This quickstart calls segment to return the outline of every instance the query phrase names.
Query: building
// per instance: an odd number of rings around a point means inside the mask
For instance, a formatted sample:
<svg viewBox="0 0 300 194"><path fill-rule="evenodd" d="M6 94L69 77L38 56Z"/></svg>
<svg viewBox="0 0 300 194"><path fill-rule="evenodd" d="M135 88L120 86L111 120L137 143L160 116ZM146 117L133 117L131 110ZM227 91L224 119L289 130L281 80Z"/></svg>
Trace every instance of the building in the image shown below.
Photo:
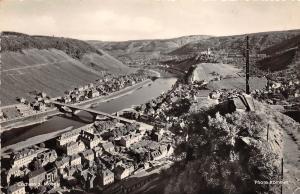
<svg viewBox="0 0 300 194"><path fill-rule="evenodd" d="M94 174L95 173L93 173L88 170L83 170L83 172L82 170L80 174L82 185L83 183L83 187L87 189L91 189L94 188L94 181L96 177Z"/></svg>
<svg viewBox="0 0 300 194"><path fill-rule="evenodd" d="M6 177L6 182L8 186L10 183L10 179L12 176L16 177L20 177L24 175L24 171L20 170L20 168L18 167L14 167L9 169L7 174ZM2 183L4 183L4 179L2 179Z"/></svg>
<svg viewBox="0 0 300 194"><path fill-rule="evenodd" d="M114 171L115 175L115 179L120 180L121 180L131 175L134 171L134 166L131 164L122 164L124 165L120 165L116 167Z"/></svg>
<svg viewBox="0 0 300 194"><path fill-rule="evenodd" d="M151 159L154 160L158 160L162 159L162 155L160 151L158 150L153 150L155 151L151 151L150 156L151 154Z"/></svg>
<svg viewBox="0 0 300 194"><path fill-rule="evenodd" d="M74 166L81 165L81 156L80 158L79 154L74 154L76 155L72 155L70 158L70 166Z"/></svg>
<svg viewBox="0 0 300 194"><path fill-rule="evenodd" d="M99 175L99 180L101 185L104 186L110 184L114 182L114 173L108 169L106 167L105 169L101 169L99 173L98 171Z"/></svg>
<svg viewBox="0 0 300 194"><path fill-rule="evenodd" d="M66 104L71 102L71 100L70 96L63 96L62 98L61 96L61 101L62 103L66 103Z"/></svg>
<svg viewBox="0 0 300 194"><path fill-rule="evenodd" d="M162 138L162 135L158 132L153 132L151 136L153 141L160 142Z"/></svg>
<svg viewBox="0 0 300 194"><path fill-rule="evenodd" d="M62 169L68 166L69 166L70 158L69 156L65 157L64 157L60 160L55 162L55 167L59 169Z"/></svg>
<svg viewBox="0 0 300 194"><path fill-rule="evenodd" d="M85 150L85 144L84 146L83 142L70 142L66 144L65 144L63 148L64 153L65 153L70 156L76 154L77 154Z"/></svg>
<svg viewBox="0 0 300 194"><path fill-rule="evenodd" d="M43 183L45 180L46 172L44 168L42 168L37 170L36 170L29 173L28 176L28 183L29 187L37 188L38 187L43 184Z"/></svg>
<svg viewBox="0 0 300 194"><path fill-rule="evenodd" d="M74 89L80 92L81 92L85 89L83 88L85 87L79 86L76 88Z"/></svg>
<svg viewBox="0 0 300 194"><path fill-rule="evenodd" d="M54 183L58 183L58 170L56 168L53 168L49 169L46 173L45 179L45 183L46 185L50 185L50 184L54 185Z"/></svg>
<svg viewBox="0 0 300 194"><path fill-rule="evenodd" d="M89 132L83 130L82 132L81 130L80 138L85 144L86 145L91 149L99 145L99 144L101 140L102 139L98 136L96 136L96 135Z"/></svg>
<svg viewBox="0 0 300 194"><path fill-rule="evenodd" d="M101 147L97 146L93 148L94 153L96 158L101 156L103 152L103 149Z"/></svg>
<svg viewBox="0 0 300 194"><path fill-rule="evenodd" d="M57 141L57 145L60 146L62 146L68 143L72 142L76 142L76 141L80 134L80 130L74 129L76 130L69 131L65 133L64 133L60 136L59 137L56 141Z"/></svg>
<svg viewBox="0 0 300 194"><path fill-rule="evenodd" d="M65 178L70 177L74 175L76 171L81 169L81 165L77 166L69 166L64 169L61 174L62 174L63 178Z"/></svg>
<svg viewBox="0 0 300 194"><path fill-rule="evenodd" d="M174 152L174 149L170 143L167 147L167 156L166 154L167 157L171 156Z"/></svg>
<svg viewBox="0 0 300 194"><path fill-rule="evenodd" d="M162 157L166 157L168 153L168 147L165 145L160 145L159 148L160 154L161 152Z"/></svg>
<svg viewBox="0 0 300 194"><path fill-rule="evenodd" d="M74 102L75 103L80 101L81 95L72 94L70 97L72 102Z"/></svg>
<svg viewBox="0 0 300 194"><path fill-rule="evenodd" d="M33 149L25 149L13 155L12 156L12 167L17 167L19 168L24 166L28 166L28 164L32 162L35 157L37 157L38 151Z"/></svg>
<svg viewBox="0 0 300 194"><path fill-rule="evenodd" d="M94 154L93 150L89 149L90 150L86 150L83 152L82 152L81 156L82 154L82 160L86 162L90 166L93 164L94 160Z"/></svg>
<svg viewBox="0 0 300 194"><path fill-rule="evenodd" d="M102 146L105 151L109 153L115 152L114 151L114 144L113 146L112 142L104 142L106 143L102 143Z"/></svg>
<svg viewBox="0 0 300 194"><path fill-rule="evenodd" d="M7 194L26 194L25 187L25 186L24 182L19 182L15 184L8 187L7 192Z"/></svg>
<svg viewBox="0 0 300 194"><path fill-rule="evenodd" d="M127 147L128 147L132 144L136 143L140 141L142 137L142 134L141 133L138 133L134 134L130 134L126 136L121 137L120 141L120 145Z"/></svg>
<svg viewBox="0 0 300 194"><path fill-rule="evenodd" d="M57 157L57 154L55 150L45 150L47 151L38 154L37 156L37 160L39 160L40 161L42 166L44 166L48 164L48 163L52 163L52 162L56 161Z"/></svg>
<svg viewBox="0 0 300 194"><path fill-rule="evenodd" d="M93 89L88 92L88 97L91 98L99 97L100 95L99 91L95 89Z"/></svg>
<svg viewBox="0 0 300 194"><path fill-rule="evenodd" d="M44 103L40 102L37 102L33 104L33 106L34 110L41 111L45 111L46 109L46 107Z"/></svg>

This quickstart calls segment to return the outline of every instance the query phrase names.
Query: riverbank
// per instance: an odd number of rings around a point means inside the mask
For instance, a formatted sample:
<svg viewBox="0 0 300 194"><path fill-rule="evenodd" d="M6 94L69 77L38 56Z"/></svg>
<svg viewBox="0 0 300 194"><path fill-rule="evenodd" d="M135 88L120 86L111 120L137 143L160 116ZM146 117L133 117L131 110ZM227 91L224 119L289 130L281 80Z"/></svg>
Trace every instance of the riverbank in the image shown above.
<svg viewBox="0 0 300 194"><path fill-rule="evenodd" d="M1 133L10 130L14 128L18 128L32 125L42 123L46 121L50 118L54 116L62 114L57 108L54 108L50 110L25 117L13 119L14 120L5 121L1 123ZM85 102L76 103L73 105L82 106L86 108L89 108L96 105L97 104L112 100L129 94L133 92L139 88L151 83L152 83L152 79L148 79L133 85L125 88L118 91L112 93L107 96L102 96L84 101Z"/></svg>

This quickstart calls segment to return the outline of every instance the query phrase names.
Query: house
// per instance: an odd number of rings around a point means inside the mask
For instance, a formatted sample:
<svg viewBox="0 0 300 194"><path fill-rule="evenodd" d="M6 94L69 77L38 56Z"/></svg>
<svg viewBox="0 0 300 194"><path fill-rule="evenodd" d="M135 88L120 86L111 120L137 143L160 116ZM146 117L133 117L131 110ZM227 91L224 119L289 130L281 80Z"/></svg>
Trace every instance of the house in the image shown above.
<svg viewBox="0 0 300 194"><path fill-rule="evenodd" d="M85 150L85 144L84 146L83 142L79 141L80 142L70 142L65 145L64 145L63 149L64 153L65 153L70 156L81 152Z"/></svg>
<svg viewBox="0 0 300 194"><path fill-rule="evenodd" d="M89 149L90 150L84 150L86 151L82 152L81 157L82 155L82 160L86 162L90 166L93 164L94 160L94 154L93 150Z"/></svg>
<svg viewBox="0 0 300 194"><path fill-rule="evenodd" d="M59 169L62 169L68 166L69 166L70 157L68 155L67 157L63 157L62 159L55 162L55 167Z"/></svg>
<svg viewBox="0 0 300 194"><path fill-rule="evenodd" d="M55 150L45 150L47 151L38 154L37 156L37 160L40 161L42 166L44 166L48 164L49 163L50 163L54 162L57 158L57 154Z"/></svg>
<svg viewBox="0 0 300 194"><path fill-rule="evenodd" d="M25 186L24 182L19 182L15 184L8 187L7 192L7 194L26 194L25 187Z"/></svg>
<svg viewBox="0 0 300 194"><path fill-rule="evenodd" d="M167 152L166 156L168 157L172 155L174 153L174 149L170 143L167 147Z"/></svg>
<svg viewBox="0 0 300 194"><path fill-rule="evenodd" d="M119 156L108 154L110 155L102 155L101 157L101 161L104 165L105 164L106 167L111 170L114 170L115 167L119 165L122 165L123 163L122 158L118 157Z"/></svg>
<svg viewBox="0 0 300 194"><path fill-rule="evenodd" d="M44 103L38 102L33 105L34 110L41 111L45 111L46 109L46 107Z"/></svg>
<svg viewBox="0 0 300 194"><path fill-rule="evenodd" d="M150 156L151 154L151 159L154 160L158 160L162 158L162 155L160 151L158 150L153 150L155 151L151 151Z"/></svg>
<svg viewBox="0 0 300 194"><path fill-rule="evenodd" d="M103 153L103 149L101 147L97 146L93 148L93 149L95 156L96 157L100 157L102 154Z"/></svg>
<svg viewBox="0 0 300 194"><path fill-rule="evenodd" d="M26 99L24 97L20 97L18 100L20 101L18 102L25 104L26 103Z"/></svg>
<svg viewBox="0 0 300 194"><path fill-rule="evenodd" d="M84 170L80 173L81 181L83 184L83 185L86 189L90 189L94 188L94 181L96 177L94 174L95 173L93 173L88 170Z"/></svg>
<svg viewBox="0 0 300 194"><path fill-rule="evenodd" d="M114 144L113 146L112 142L104 142L106 143L102 143L102 146L105 151L109 153L115 152L114 151Z"/></svg>
<svg viewBox="0 0 300 194"><path fill-rule="evenodd" d="M55 183L59 182L58 181L58 170L56 168L53 168L49 169L46 173L45 180L45 184L48 185Z"/></svg>
<svg viewBox="0 0 300 194"><path fill-rule="evenodd" d="M74 102L75 103L80 101L81 95L77 94L73 94L69 97L71 98L71 102Z"/></svg>
<svg viewBox="0 0 300 194"><path fill-rule="evenodd" d="M77 128L83 131L87 132L91 134L94 134L94 129L95 129L93 125L94 124L89 124L91 125L86 125L80 128Z"/></svg>
<svg viewBox="0 0 300 194"><path fill-rule="evenodd" d="M40 168L40 169L33 171L28 174L28 183L29 187L37 188L38 187L45 181L46 172L44 168Z"/></svg>
<svg viewBox="0 0 300 194"><path fill-rule="evenodd" d="M161 145L159 146L159 150L161 154L161 156L162 158L167 156L168 151L168 147L165 145Z"/></svg>
<svg viewBox="0 0 300 194"><path fill-rule="evenodd" d="M100 172L98 170L100 184L103 186L110 184L114 182L114 173L108 169L106 167L105 169L101 169Z"/></svg>
<svg viewBox="0 0 300 194"><path fill-rule="evenodd" d="M65 178L73 176L77 170L81 170L82 166L80 165L76 166L69 166L65 168L61 174L62 174L63 178Z"/></svg>
<svg viewBox="0 0 300 194"><path fill-rule="evenodd" d="M80 131L75 129L76 130L69 131L65 133L64 133L56 139L57 145L61 147L62 146L70 142L76 142L76 141L80 134Z"/></svg>
<svg viewBox="0 0 300 194"><path fill-rule="evenodd" d="M81 92L85 89L83 88L85 87L79 86L76 88L74 89L80 92Z"/></svg>
<svg viewBox="0 0 300 194"><path fill-rule="evenodd" d="M66 104L71 102L71 100L70 96L63 96L62 98L61 96L61 101L62 103L66 103Z"/></svg>
<svg viewBox="0 0 300 194"><path fill-rule="evenodd" d="M140 141L142 137L142 134L141 133L138 133L134 134L130 134L126 136L121 137L120 142L121 145L127 147L128 147L132 144L136 143Z"/></svg>
<svg viewBox="0 0 300 194"><path fill-rule="evenodd" d="M99 97L100 95L99 91L95 89L93 89L88 92L88 97L91 98Z"/></svg>
<svg viewBox="0 0 300 194"><path fill-rule="evenodd" d="M19 167L14 167L9 169L7 174L6 177L6 182L8 186L10 183L10 179L12 176L17 177L23 176L24 175L24 171L22 169L21 171ZM4 182L3 178L2 180L2 184Z"/></svg>
<svg viewBox="0 0 300 194"><path fill-rule="evenodd" d="M74 154L76 155L72 155L70 158L70 166L74 166L81 165L81 158L79 154Z"/></svg>
<svg viewBox="0 0 300 194"><path fill-rule="evenodd" d="M38 151L33 149L26 149L12 155L12 167L19 167L19 168L24 166L28 166L28 164L32 162L35 157L37 157Z"/></svg>
<svg viewBox="0 0 300 194"><path fill-rule="evenodd" d="M160 142L162 138L162 135L158 132L154 132L154 134L153 132L151 136L153 141Z"/></svg>
<svg viewBox="0 0 300 194"><path fill-rule="evenodd" d="M35 99L39 102L43 100L44 99L40 96L36 96Z"/></svg>
<svg viewBox="0 0 300 194"><path fill-rule="evenodd" d="M80 139L91 149L97 146L98 146L99 142L100 144L101 139L98 135L97 137L96 135L86 131L81 131Z"/></svg>
<svg viewBox="0 0 300 194"><path fill-rule="evenodd" d="M38 95L43 98L46 98L47 96L48 95L44 92L40 92Z"/></svg>
<svg viewBox="0 0 300 194"><path fill-rule="evenodd" d="M131 164L122 164L124 165L120 165L116 167L114 171L115 175L115 179L120 180L121 180L131 175L134 171L134 166Z"/></svg>

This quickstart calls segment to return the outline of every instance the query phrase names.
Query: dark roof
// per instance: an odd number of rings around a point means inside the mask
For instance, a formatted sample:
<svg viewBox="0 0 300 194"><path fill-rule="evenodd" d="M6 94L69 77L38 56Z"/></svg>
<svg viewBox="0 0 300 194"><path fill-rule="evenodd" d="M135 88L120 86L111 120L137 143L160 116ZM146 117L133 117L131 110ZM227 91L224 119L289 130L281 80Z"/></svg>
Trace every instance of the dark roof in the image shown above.
<svg viewBox="0 0 300 194"><path fill-rule="evenodd" d="M33 171L28 174L29 179L30 178L41 175L41 174L46 173L45 169L44 168L40 168L40 169Z"/></svg>

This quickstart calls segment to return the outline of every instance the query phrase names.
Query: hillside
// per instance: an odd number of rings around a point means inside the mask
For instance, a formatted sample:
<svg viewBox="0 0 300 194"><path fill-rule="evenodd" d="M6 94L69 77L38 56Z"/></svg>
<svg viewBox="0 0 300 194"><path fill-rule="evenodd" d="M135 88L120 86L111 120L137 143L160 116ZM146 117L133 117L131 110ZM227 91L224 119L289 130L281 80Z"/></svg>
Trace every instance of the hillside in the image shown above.
<svg viewBox="0 0 300 194"><path fill-rule="evenodd" d="M257 67L261 69L261 70L273 72L278 72L278 71L283 73L283 75L287 75L293 73L295 73L299 75L300 71L300 35L296 36L286 40L284 40L265 49L260 52L267 55L268 56L263 59L257 62Z"/></svg>
<svg viewBox="0 0 300 194"><path fill-rule="evenodd" d="M1 47L2 47L1 54L2 65L1 70L1 86L0 95L2 106L16 103L16 97L20 97L31 98L31 93L36 90L45 92L52 97L62 95L65 90L70 89L74 87L92 82L100 78L106 73L127 73L133 70L108 54L95 48L83 41L73 39L39 36L31 36L18 33L4 32L1 37L2 38Z"/></svg>
<svg viewBox="0 0 300 194"><path fill-rule="evenodd" d="M2 32L1 37L1 41L2 51L18 51L20 52L25 49L51 49L51 48L63 51L73 58L80 59L84 54L89 53L96 53L102 56L102 53L95 48L83 41L69 38L52 37L44 36L30 36L25 34L13 32Z"/></svg>
<svg viewBox="0 0 300 194"><path fill-rule="evenodd" d="M171 51L180 47L188 43L209 38L211 36L201 35L196 35L192 36L186 36L177 38L169 39L146 40L134 40L119 42L113 42L91 41L87 41L96 47L105 51L115 57L126 57L130 59L135 60L147 57L148 58L158 58L160 54L165 53L171 52Z"/></svg>
<svg viewBox="0 0 300 194"><path fill-rule="evenodd" d="M189 43L169 53L175 55L183 55L187 54L196 53L206 50L209 48L213 50L217 50L218 51L223 50L227 53L236 53L243 54L243 48L245 44L245 37L248 35L249 37L249 41L251 52L259 53L260 51L265 49L271 46L279 43L283 41L300 35L300 30L291 30L289 31L285 31L265 32L249 34L239 35L230 36L214 37Z"/></svg>
<svg viewBox="0 0 300 194"><path fill-rule="evenodd" d="M213 115L207 119L207 122L201 122L204 113L194 112L186 116L189 122L189 130L191 134L189 141L193 146L193 151L195 158L189 161L183 166L176 169L171 169L173 173L165 185L164 193L188 193L192 194L197 193L237 193L241 194L252 193L276 193L280 192L280 185L255 184L255 181L281 180L280 174L281 168L281 160L286 142L283 136L289 130L296 133L300 128L299 124L288 117L271 109L266 105L255 102L256 112L235 112L224 115L219 114ZM295 184L298 180L287 177L285 173L284 181L290 182L285 187L283 193L289 193L295 189ZM289 174L295 174L300 172L296 169ZM266 135L269 124L269 136L268 141ZM290 159L284 158L285 163ZM297 166L296 163L292 164Z"/></svg>

